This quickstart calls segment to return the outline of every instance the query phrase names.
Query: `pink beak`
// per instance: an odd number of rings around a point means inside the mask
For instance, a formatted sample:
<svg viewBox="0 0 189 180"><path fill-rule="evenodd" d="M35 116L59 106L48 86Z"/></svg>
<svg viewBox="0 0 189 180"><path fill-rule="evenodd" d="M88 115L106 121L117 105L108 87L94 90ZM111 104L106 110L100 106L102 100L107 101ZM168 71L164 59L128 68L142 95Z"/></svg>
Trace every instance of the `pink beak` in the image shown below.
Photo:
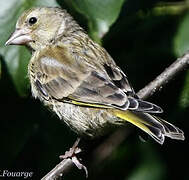
<svg viewBox="0 0 189 180"><path fill-rule="evenodd" d="M6 46L9 45L23 45L27 43L27 42L31 42L32 40L31 36L28 34L31 32L25 29L16 29L11 35L5 44Z"/></svg>

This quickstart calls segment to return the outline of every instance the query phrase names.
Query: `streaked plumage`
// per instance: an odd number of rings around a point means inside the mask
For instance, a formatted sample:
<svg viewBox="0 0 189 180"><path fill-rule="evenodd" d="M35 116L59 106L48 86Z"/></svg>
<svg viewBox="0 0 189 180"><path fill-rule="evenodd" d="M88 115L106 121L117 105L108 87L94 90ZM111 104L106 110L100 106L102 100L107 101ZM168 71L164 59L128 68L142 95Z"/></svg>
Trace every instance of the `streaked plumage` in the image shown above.
<svg viewBox="0 0 189 180"><path fill-rule="evenodd" d="M16 31L7 42L7 44L23 44L29 47L32 52L32 57L28 69L29 78L31 82L31 88L33 96L40 99L46 105L52 109L60 118L64 120L66 124L81 136L86 136L95 137L104 133L106 129L116 125L123 125L129 122L146 132L158 142L162 145L165 136L175 139L184 140L183 132L178 128L148 113L161 113L162 109L154 104L141 100L137 97L133 89L129 83L126 76L122 70L116 65L114 61L104 48L92 41L84 31L73 19L66 11L58 8L44 8L33 8L23 13L16 25Z"/></svg>

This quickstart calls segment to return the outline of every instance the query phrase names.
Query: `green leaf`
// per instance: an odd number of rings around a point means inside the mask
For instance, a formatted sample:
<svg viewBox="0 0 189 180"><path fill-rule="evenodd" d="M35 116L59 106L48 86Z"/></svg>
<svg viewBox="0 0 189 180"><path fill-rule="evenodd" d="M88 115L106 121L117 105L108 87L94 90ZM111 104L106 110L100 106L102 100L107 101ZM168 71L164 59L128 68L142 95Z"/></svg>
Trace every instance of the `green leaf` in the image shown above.
<svg viewBox="0 0 189 180"><path fill-rule="evenodd" d="M163 162L161 158L159 158L159 155L151 145L149 146L146 145L148 144L142 144L141 142L140 150L141 156L141 161L131 174L129 178L126 179L131 180L155 180L164 179L165 171L165 167Z"/></svg>
<svg viewBox="0 0 189 180"><path fill-rule="evenodd" d="M180 100L179 104L181 108L185 108L189 107L189 70L186 75L184 85L180 96Z"/></svg>
<svg viewBox="0 0 189 180"><path fill-rule="evenodd" d="M74 9L85 17L88 21L89 33L94 40L98 42L100 42L100 40L108 31L111 25L115 22L118 17L122 6L125 0L65 0L65 3L69 6Z"/></svg>
<svg viewBox="0 0 189 180"><path fill-rule="evenodd" d="M1 51L3 53L8 71L14 83L16 89L20 96L26 96L28 92L29 82L28 83L27 72L27 66L30 58L30 54L28 50L26 48L17 46L11 46L7 48L2 48Z"/></svg>
<svg viewBox="0 0 189 180"><path fill-rule="evenodd" d="M0 57L0 79L1 77L2 69L1 60L2 62L2 57Z"/></svg>
<svg viewBox="0 0 189 180"><path fill-rule="evenodd" d="M29 51L24 48L25 47L15 46L5 47L4 45L6 41L10 35L14 30L16 21L23 11L34 6L58 6L58 5L55 0L42 0L44 1L36 0L21 0L23 1L12 0L6 1L8 0L1 0L0 3L1 10L0 13L0 53L4 60L7 67L7 69L11 77L19 95L23 96L27 95L28 91L28 86L29 88L27 77L27 67L30 57Z"/></svg>
<svg viewBox="0 0 189 180"><path fill-rule="evenodd" d="M189 50L189 38L188 34L189 24L189 11L183 18L180 23L178 27L177 32L174 38L174 50L177 56L181 56L182 55L188 50Z"/></svg>
<svg viewBox="0 0 189 180"><path fill-rule="evenodd" d="M189 38L188 34L189 24L189 12L187 12L183 18L179 26L178 25L178 30L174 40L174 49L177 56L181 56L189 50ZM180 97L179 104L181 108L185 108L189 106L189 72L187 72L185 79L185 80L181 93Z"/></svg>

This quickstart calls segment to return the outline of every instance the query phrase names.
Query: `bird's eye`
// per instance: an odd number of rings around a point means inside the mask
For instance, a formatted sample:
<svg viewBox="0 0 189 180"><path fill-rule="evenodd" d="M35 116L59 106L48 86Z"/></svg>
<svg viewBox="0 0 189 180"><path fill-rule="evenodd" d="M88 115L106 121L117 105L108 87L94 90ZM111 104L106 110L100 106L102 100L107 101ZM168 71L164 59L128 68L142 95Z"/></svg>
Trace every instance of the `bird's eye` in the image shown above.
<svg viewBox="0 0 189 180"><path fill-rule="evenodd" d="M28 22L29 22L30 25L32 25L36 23L37 22L37 18L35 17L31 17Z"/></svg>

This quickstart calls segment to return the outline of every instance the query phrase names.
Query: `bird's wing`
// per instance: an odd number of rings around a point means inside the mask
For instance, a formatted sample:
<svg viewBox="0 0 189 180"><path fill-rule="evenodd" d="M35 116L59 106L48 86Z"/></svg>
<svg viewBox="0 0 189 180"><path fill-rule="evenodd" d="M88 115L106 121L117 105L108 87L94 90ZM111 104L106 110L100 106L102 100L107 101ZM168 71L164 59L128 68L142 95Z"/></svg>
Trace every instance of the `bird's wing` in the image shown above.
<svg viewBox="0 0 189 180"><path fill-rule="evenodd" d="M132 97L128 94L134 94L133 90L129 84L126 77L122 71L116 66L114 62L106 61L97 62L98 60L97 58L95 63L87 62L84 55L75 54L71 54L67 49L62 47L54 46L55 47L50 47L42 52L38 57L35 63L36 79L36 86L42 96L48 96L55 99L59 101L66 101L74 104L86 106L101 107L108 108L115 107L122 110L130 109L139 111L152 112L156 112L160 111L159 107L150 103Z"/></svg>

